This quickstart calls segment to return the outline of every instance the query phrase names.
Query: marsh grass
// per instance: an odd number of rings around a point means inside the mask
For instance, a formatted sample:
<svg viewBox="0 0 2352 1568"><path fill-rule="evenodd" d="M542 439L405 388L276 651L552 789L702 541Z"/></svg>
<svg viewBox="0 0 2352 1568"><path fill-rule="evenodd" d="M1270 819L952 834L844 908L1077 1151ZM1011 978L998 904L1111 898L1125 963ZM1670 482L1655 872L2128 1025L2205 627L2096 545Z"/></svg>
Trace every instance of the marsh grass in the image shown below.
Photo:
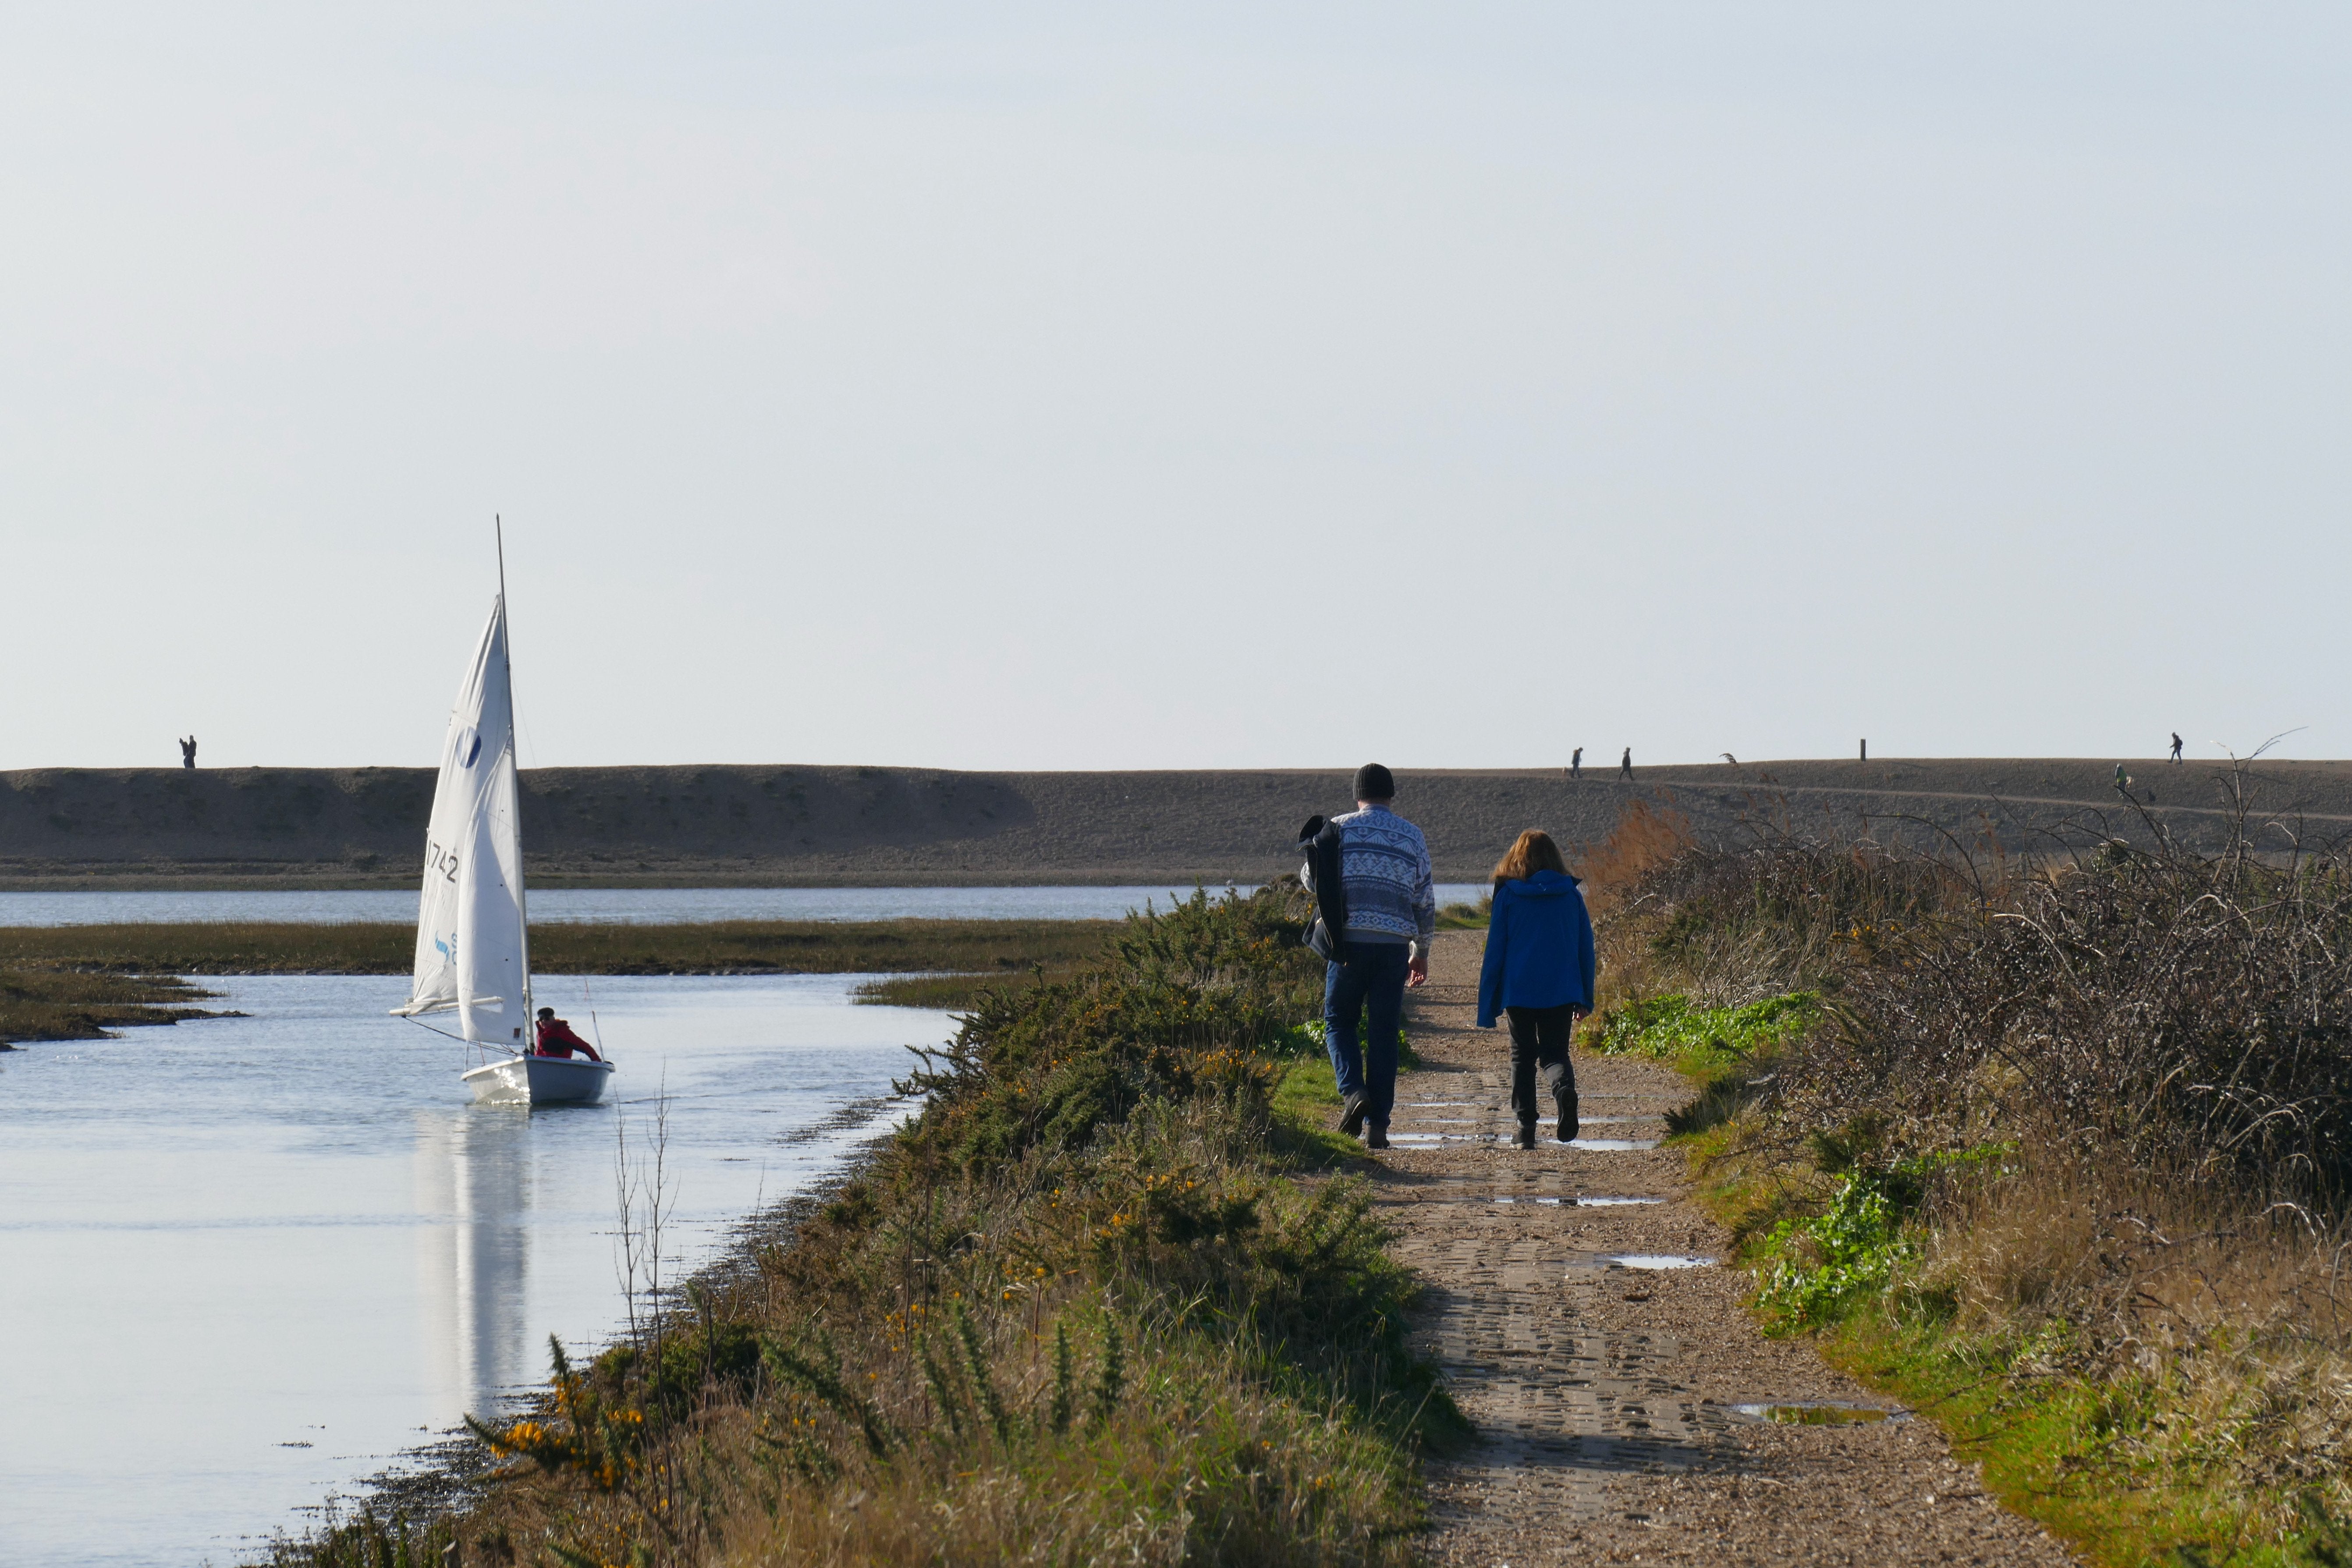
<svg viewBox="0 0 2352 1568"><path fill-rule="evenodd" d="M649 974L961 972L1011 977L1043 966L1065 974L1097 957L1121 922L1107 921L898 921L875 922L734 921L702 924L535 924L530 934L532 968L546 973ZM0 966L37 965L121 973L221 974L288 973L406 973L414 963L415 925L375 922L317 924L225 922L0 928Z"/></svg>
<svg viewBox="0 0 2352 1568"><path fill-rule="evenodd" d="M230 1016L187 1005L214 995L171 976L145 977L33 967L0 968L0 1047L11 1042L97 1038L121 1027L169 1024L186 1019Z"/></svg>
<svg viewBox="0 0 2352 1568"><path fill-rule="evenodd" d="M1061 984L1079 973L1076 964L1048 967L1039 963L1029 974L1010 979L1002 972L895 976L864 983L856 989L853 1000L863 1005L906 1006L953 1012L970 1011L986 990L1024 984L1034 978Z"/></svg>
<svg viewBox="0 0 2352 1568"><path fill-rule="evenodd" d="M503 1467L487 1496L455 1518L408 1530L412 1553L456 1539L467 1563L1227 1563L1407 1564L1423 1518L1415 1459L1425 1444L1460 1441L1465 1426L1404 1337L1412 1279L1394 1261L1360 1183L1297 1174L1336 1163L1308 1125L1319 968L1299 946L1304 903L1279 889L1244 899L1193 901L1125 922L1083 972L989 988L976 996L952 1044L924 1058L901 1088L924 1106L854 1180L788 1226L753 1235L650 1327L584 1363L562 1357L541 1409L481 1432ZM394 1561L394 1535L382 1523L278 1542L272 1563L330 1567Z"/></svg>

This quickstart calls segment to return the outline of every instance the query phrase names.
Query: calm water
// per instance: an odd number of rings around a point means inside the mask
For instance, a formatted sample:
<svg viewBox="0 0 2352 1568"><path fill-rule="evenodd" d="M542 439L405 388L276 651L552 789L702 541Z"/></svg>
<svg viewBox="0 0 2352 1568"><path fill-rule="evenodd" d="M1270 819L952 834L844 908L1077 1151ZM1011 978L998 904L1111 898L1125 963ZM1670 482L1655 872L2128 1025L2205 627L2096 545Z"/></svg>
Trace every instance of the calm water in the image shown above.
<svg viewBox="0 0 2352 1568"><path fill-rule="evenodd" d="M32 1046L0 1059L0 1563L218 1564L400 1452L543 1377L547 1334L586 1348L610 1334L623 1311L614 1258L614 1121L649 1131L654 1098L666 1083L676 1202L663 1249L690 1268L756 1205L809 1184L885 1123L824 1130L842 1109L881 1096L908 1059L902 1047L947 1037L944 1014L849 1005L853 976L593 980L600 1030L620 1068L605 1106L534 1111L473 1106L457 1079L467 1049L384 1014L405 996L404 977L246 977L205 982L253 1017L131 1030L120 1040ZM550 977L541 994L585 1029L588 1010L577 977Z"/></svg>
<svg viewBox="0 0 2352 1568"><path fill-rule="evenodd" d="M917 917L970 919L1118 919L1150 901L1161 908L1192 895L1191 888L1107 887L834 889L546 889L529 894L533 922L702 922L736 920L870 921ZM322 923L349 921L413 922L417 917L418 894L401 890L265 891L0 892L0 926L247 921ZM1484 885L1440 885L1440 903L1474 902L1485 892Z"/></svg>

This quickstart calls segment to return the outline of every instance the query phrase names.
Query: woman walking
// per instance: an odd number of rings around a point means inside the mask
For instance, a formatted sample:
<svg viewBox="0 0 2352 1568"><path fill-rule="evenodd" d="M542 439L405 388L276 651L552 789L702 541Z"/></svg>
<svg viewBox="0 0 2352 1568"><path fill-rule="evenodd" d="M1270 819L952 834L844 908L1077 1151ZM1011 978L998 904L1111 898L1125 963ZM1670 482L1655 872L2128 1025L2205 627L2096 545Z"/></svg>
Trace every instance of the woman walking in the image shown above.
<svg viewBox="0 0 2352 1568"><path fill-rule="evenodd" d="M1558 1110L1557 1139L1567 1143L1578 1136L1578 1100L1568 1048L1574 1022L1591 1012L1596 975L1595 940L1577 878L1568 872L1559 850L1547 832L1531 829L1522 833L1493 872L1492 912L1485 947L1477 1014L1478 1026L1492 1029L1499 1014L1507 1014L1512 1040L1512 1108L1517 1117L1517 1147L1535 1148L1538 1076Z"/></svg>

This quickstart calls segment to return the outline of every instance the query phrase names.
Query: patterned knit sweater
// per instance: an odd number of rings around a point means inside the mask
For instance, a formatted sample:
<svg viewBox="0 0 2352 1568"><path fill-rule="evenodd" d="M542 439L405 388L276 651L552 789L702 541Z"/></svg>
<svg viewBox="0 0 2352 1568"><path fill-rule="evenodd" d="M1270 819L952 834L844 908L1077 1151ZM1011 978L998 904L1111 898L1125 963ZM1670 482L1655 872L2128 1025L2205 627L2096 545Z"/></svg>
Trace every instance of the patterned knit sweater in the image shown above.
<svg viewBox="0 0 2352 1568"><path fill-rule="evenodd" d="M1383 805L1375 805L1333 819L1342 830L1341 863L1348 917L1348 935L1352 939L1400 942L1418 939L1425 952L1434 933L1436 907L1431 862L1422 831Z"/></svg>

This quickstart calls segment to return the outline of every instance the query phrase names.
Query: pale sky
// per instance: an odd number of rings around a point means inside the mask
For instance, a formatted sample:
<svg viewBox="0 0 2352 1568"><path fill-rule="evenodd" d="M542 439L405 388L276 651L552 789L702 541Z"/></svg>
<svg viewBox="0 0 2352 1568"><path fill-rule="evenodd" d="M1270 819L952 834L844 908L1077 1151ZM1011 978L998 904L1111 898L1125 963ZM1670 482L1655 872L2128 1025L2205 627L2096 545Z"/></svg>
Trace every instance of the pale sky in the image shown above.
<svg viewBox="0 0 2352 1568"><path fill-rule="evenodd" d="M525 764L802 761L1001 768L1559 765L1570 747L1650 762L1853 754L2152 755L2177 728L2198 756L2301 725L2284 755L2352 755L2344 647L2352 479L2352 14L2340 5L18 5L0 30L0 766L172 764L191 729L206 764L428 764L496 583L490 518L504 514Z"/></svg>

